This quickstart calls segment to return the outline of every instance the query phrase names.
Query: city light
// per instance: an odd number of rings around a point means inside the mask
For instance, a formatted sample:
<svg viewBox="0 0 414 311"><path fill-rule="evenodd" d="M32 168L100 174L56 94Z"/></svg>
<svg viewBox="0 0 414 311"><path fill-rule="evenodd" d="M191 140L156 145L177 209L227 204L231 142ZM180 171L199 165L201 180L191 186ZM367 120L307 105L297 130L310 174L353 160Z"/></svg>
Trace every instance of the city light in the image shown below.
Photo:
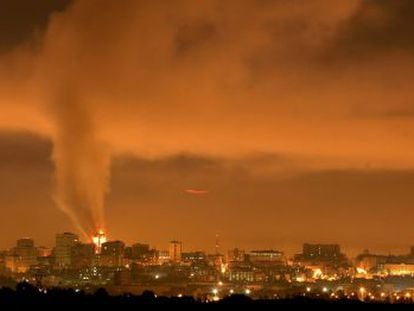
<svg viewBox="0 0 414 311"><path fill-rule="evenodd" d="M300 283L307 281L306 280L304 276L298 276L300 277L296 277L296 281Z"/></svg>
<svg viewBox="0 0 414 311"><path fill-rule="evenodd" d="M322 277L323 276L322 271L322 270L318 268L314 270L313 273L313 277L314 279L318 279Z"/></svg>
<svg viewBox="0 0 414 311"><path fill-rule="evenodd" d="M221 257L219 262L215 253L212 257L203 252L186 252L180 249L173 257L166 251L151 249L149 245L138 243L128 246L122 241L107 241L99 253L95 253L96 246L80 242L76 234L66 233L57 235L55 250L42 258L33 257L33 260L42 260L42 264L48 263L52 280L58 276L62 278L61 267L72 269L74 277L63 279L64 284L73 285L77 292L88 290L89 286L106 286L102 284L116 284L117 288L127 290L132 285L142 286L142 279L150 289L160 287L169 289L174 292L173 287L176 280L182 289L174 296L179 298L195 295L204 295L208 301L219 301L226 293L229 297L238 292L255 299L262 297L263 293L262 288L267 287L266 295L280 299L285 295L292 295L291 288L298 288L295 294L306 296L310 299L316 298L333 300L338 299L353 299L356 295L361 301L370 302L380 300L388 303L386 292L376 292L384 286L383 282L393 274L376 274L382 278L358 277L362 272L351 266L342 270L333 268L339 255L338 246L308 245L312 252L298 255L288 261L272 261L275 255L282 252L267 250L255 250L252 257L242 258L237 261ZM38 282L29 267L24 274L18 264L30 262L29 254L37 255L34 243L27 239L17 243L17 247L12 248L10 252L18 252L22 246L22 260L13 261L17 256L5 256L5 269L21 281L34 283ZM393 280L402 290L390 293L392 302L403 301L408 304L412 299L411 284L398 283L397 279L403 277L394 275ZM321 258L319 262L314 258L314 249L333 253L331 259ZM393 256L394 261L390 267L400 272L402 265L407 272L411 268L406 263L397 265ZM225 276L220 272L224 262L228 270ZM356 280L358 285L356 292L346 290L345 287L354 288ZM312 265L307 265L302 261L307 255ZM39 289L39 293L45 293L44 289L49 284L45 283ZM105 240L104 232L99 232L100 240ZM285 286L279 286L282 279L287 281ZM241 250L228 252L237 255ZM404 261L413 254L401 257ZM278 285L276 290L269 289L276 284ZM341 287L337 285L337 280L341 280ZM153 284L148 282L148 277L153 280ZM344 295L338 295L339 291L344 291ZM178 241L174 241L178 245L183 245ZM322 275L321 270L327 271ZM177 249L170 249L171 253ZM348 260L344 257L344 263ZM384 268L382 263L379 267Z"/></svg>
<svg viewBox="0 0 414 311"><path fill-rule="evenodd" d="M367 271L365 269L357 267L357 269L356 267L357 273L362 274L367 274Z"/></svg>

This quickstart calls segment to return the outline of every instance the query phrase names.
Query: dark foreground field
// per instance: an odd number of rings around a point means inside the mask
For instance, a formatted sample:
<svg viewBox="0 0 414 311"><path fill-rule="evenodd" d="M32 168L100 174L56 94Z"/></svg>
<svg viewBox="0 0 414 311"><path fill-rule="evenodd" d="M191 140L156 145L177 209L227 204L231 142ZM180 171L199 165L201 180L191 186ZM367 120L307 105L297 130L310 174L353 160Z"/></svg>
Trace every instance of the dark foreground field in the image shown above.
<svg viewBox="0 0 414 311"><path fill-rule="evenodd" d="M141 295L134 295L126 294L118 296L111 296L103 289L99 289L93 294L87 294L81 291L76 291L72 289L40 289L27 283L19 283L15 289L5 288L0 288L0 306L9 306L26 307L35 305L40 306L65 307L78 306L93 307L105 306L107 307L112 306L116 309L122 309L132 307L155 305L195 306L199 307L204 306L229 306L234 305L261 306L311 305L318 306L352 306L375 305L386 305L390 302L363 302L358 300L340 299L331 300L302 297L294 297L289 299L265 300L255 299L242 295L234 295L224 298L217 302L205 302L197 300L192 297L160 297L149 291L145 292ZM398 304L404 304L408 302L403 301Z"/></svg>

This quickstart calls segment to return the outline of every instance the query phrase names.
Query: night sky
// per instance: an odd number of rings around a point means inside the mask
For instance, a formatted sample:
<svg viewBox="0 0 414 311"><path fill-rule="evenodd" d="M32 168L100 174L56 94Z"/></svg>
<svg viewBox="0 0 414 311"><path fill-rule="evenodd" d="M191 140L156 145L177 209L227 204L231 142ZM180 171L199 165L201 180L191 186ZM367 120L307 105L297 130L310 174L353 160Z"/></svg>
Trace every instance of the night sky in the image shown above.
<svg viewBox="0 0 414 311"><path fill-rule="evenodd" d="M299 251L302 242L337 242L353 255L368 247L371 251L405 253L414 242L414 144L414 2L410 0L199 0L73 0L0 0L0 248L10 247L18 237L32 236L38 244L52 245L55 232L76 231L84 239L103 227L110 237L128 242L146 242L163 249L171 239L183 240L184 249L213 251L217 232L224 247L281 249L291 253Z"/></svg>

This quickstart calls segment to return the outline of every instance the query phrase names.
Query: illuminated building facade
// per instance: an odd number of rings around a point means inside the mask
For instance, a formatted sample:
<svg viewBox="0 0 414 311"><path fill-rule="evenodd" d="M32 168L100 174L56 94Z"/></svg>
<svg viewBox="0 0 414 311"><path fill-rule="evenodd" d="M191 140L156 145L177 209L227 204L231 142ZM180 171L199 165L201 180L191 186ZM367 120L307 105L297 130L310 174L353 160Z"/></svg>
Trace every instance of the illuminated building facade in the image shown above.
<svg viewBox="0 0 414 311"><path fill-rule="evenodd" d="M182 249L182 243L183 242L174 240L169 242L169 257L171 262L177 263L181 261Z"/></svg>
<svg viewBox="0 0 414 311"><path fill-rule="evenodd" d="M37 265L37 250L32 239L28 238L25 238L17 240L16 247L12 248L7 256L6 255L5 262L6 268L13 272L20 273L24 273L28 271L31 267Z"/></svg>
<svg viewBox="0 0 414 311"><path fill-rule="evenodd" d="M77 235L69 232L64 232L56 235L56 245L54 250L55 262L56 266L60 268L69 268L72 263L72 249L78 242L79 244L79 239Z"/></svg>
<svg viewBox="0 0 414 311"><path fill-rule="evenodd" d="M122 241L110 241L102 244L100 256L100 266L114 267L118 267L123 266L123 262L125 245Z"/></svg>
<svg viewBox="0 0 414 311"><path fill-rule="evenodd" d="M188 252L182 253L182 254L181 258L184 263L196 264L201 263L205 263L207 259L207 257L205 253L201 251L197 251L195 252Z"/></svg>
<svg viewBox="0 0 414 311"><path fill-rule="evenodd" d="M166 263L170 262L170 252L166 250L159 250L157 253L157 264L161 265Z"/></svg>
<svg viewBox="0 0 414 311"><path fill-rule="evenodd" d="M278 251L274 250L254 250L249 252L249 258L250 262L255 263L282 263L284 260L284 256L283 252Z"/></svg>
<svg viewBox="0 0 414 311"><path fill-rule="evenodd" d="M395 264L397 263L386 263L382 265L381 266L381 272L388 275L395 276L414 276L414 263L409 264L403 263Z"/></svg>

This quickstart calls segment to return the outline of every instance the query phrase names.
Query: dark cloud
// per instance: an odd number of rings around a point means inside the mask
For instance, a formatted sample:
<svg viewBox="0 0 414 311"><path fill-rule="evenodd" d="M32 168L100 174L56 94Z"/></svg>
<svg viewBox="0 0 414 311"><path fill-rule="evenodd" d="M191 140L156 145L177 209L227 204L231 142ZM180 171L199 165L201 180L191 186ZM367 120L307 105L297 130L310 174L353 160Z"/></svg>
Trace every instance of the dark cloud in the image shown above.
<svg viewBox="0 0 414 311"><path fill-rule="evenodd" d="M175 38L176 51L179 57L184 54L191 53L191 50L198 49L202 49L204 44L212 44L215 36L217 36L217 30L215 25L207 21L198 20L191 23L187 23L180 26L179 25Z"/></svg>
<svg viewBox="0 0 414 311"><path fill-rule="evenodd" d="M230 160L190 155L181 155L167 158L149 160L122 156L115 159L112 165L111 193L107 195L106 213L109 235L129 242L145 241L164 248L170 238L181 238L187 249L214 248L214 234L220 232L223 246L258 247L282 248L290 253L298 251L302 242L307 241L339 242L354 253L366 247L383 252L391 250L403 253L410 244L414 181L414 171L382 170L342 170L298 171L294 174L282 176L271 173L275 167L293 165L295 161L285 156L267 155ZM23 235L33 235L40 244L52 244L54 234L58 231L75 229L68 223L65 215L56 208L51 196L52 183L50 157L51 147L50 142L31 135L3 132L0 136L0 209L3 221L0 227L0 244L4 247L12 245L14 239ZM206 189L208 194L201 196L193 196L184 191L189 188ZM384 234L384 230L393 234Z"/></svg>
<svg viewBox="0 0 414 311"><path fill-rule="evenodd" d="M405 52L412 53L414 46L414 38L412 34L414 30L414 2L410 0L360 0L361 4L358 9L340 28L335 40L335 45L336 52L343 56L354 58L373 58L384 53L395 52Z"/></svg>
<svg viewBox="0 0 414 311"><path fill-rule="evenodd" d="M0 212L2 221L0 228L0 248L8 248L15 244L16 239L23 236L33 236L39 244L54 245L54 234L62 230L73 230L65 215L56 208L51 196L53 166L50 159L52 145L50 141L31 134L19 132L0 132Z"/></svg>
<svg viewBox="0 0 414 311"><path fill-rule="evenodd" d="M387 120L409 120L413 118L414 118L414 109L410 109L410 106L405 109L398 108L372 112L371 110L370 112L357 109L356 110L353 114L354 116L362 118L369 119L375 118Z"/></svg>
<svg viewBox="0 0 414 311"><path fill-rule="evenodd" d="M54 12L63 10L70 4L71 0L2 0L0 3L0 52L9 49L34 37L40 38L41 34L46 29L50 14Z"/></svg>
<svg viewBox="0 0 414 311"><path fill-rule="evenodd" d="M47 160L51 158L52 144L49 140L39 138L31 133L11 132L4 132L0 131L0 144L1 148L0 157L0 168L3 170L11 170L9 171L17 170L22 171L35 169L40 169L50 173L52 170L52 162Z"/></svg>
<svg viewBox="0 0 414 311"><path fill-rule="evenodd" d="M401 219L402 215L411 215L414 202L411 193L414 186L414 171L378 170L325 170L314 172L305 171L282 178L277 174L250 174L259 166L269 166L269 160L255 160L253 165L251 161L235 161L229 166L220 161L185 158L173 158L148 162L144 160L129 159L129 166L120 165L125 161L116 160L113 168L112 191L108 199L108 214L113 232L128 241L135 234L136 238L154 242L161 247L165 244L165 237L180 237L190 249L209 244L216 232L220 232L223 242L227 246L241 245L247 247L280 247L294 253L305 239L309 241L339 242L354 253L368 247L381 251L392 250L403 253L411 243L409 236L411 225L407 218ZM184 190L189 187L208 189L208 194L202 197L196 197L186 194ZM382 235L385 227L396 234L391 237ZM132 216L125 219L126 214ZM381 235L381 241L376 239Z"/></svg>

